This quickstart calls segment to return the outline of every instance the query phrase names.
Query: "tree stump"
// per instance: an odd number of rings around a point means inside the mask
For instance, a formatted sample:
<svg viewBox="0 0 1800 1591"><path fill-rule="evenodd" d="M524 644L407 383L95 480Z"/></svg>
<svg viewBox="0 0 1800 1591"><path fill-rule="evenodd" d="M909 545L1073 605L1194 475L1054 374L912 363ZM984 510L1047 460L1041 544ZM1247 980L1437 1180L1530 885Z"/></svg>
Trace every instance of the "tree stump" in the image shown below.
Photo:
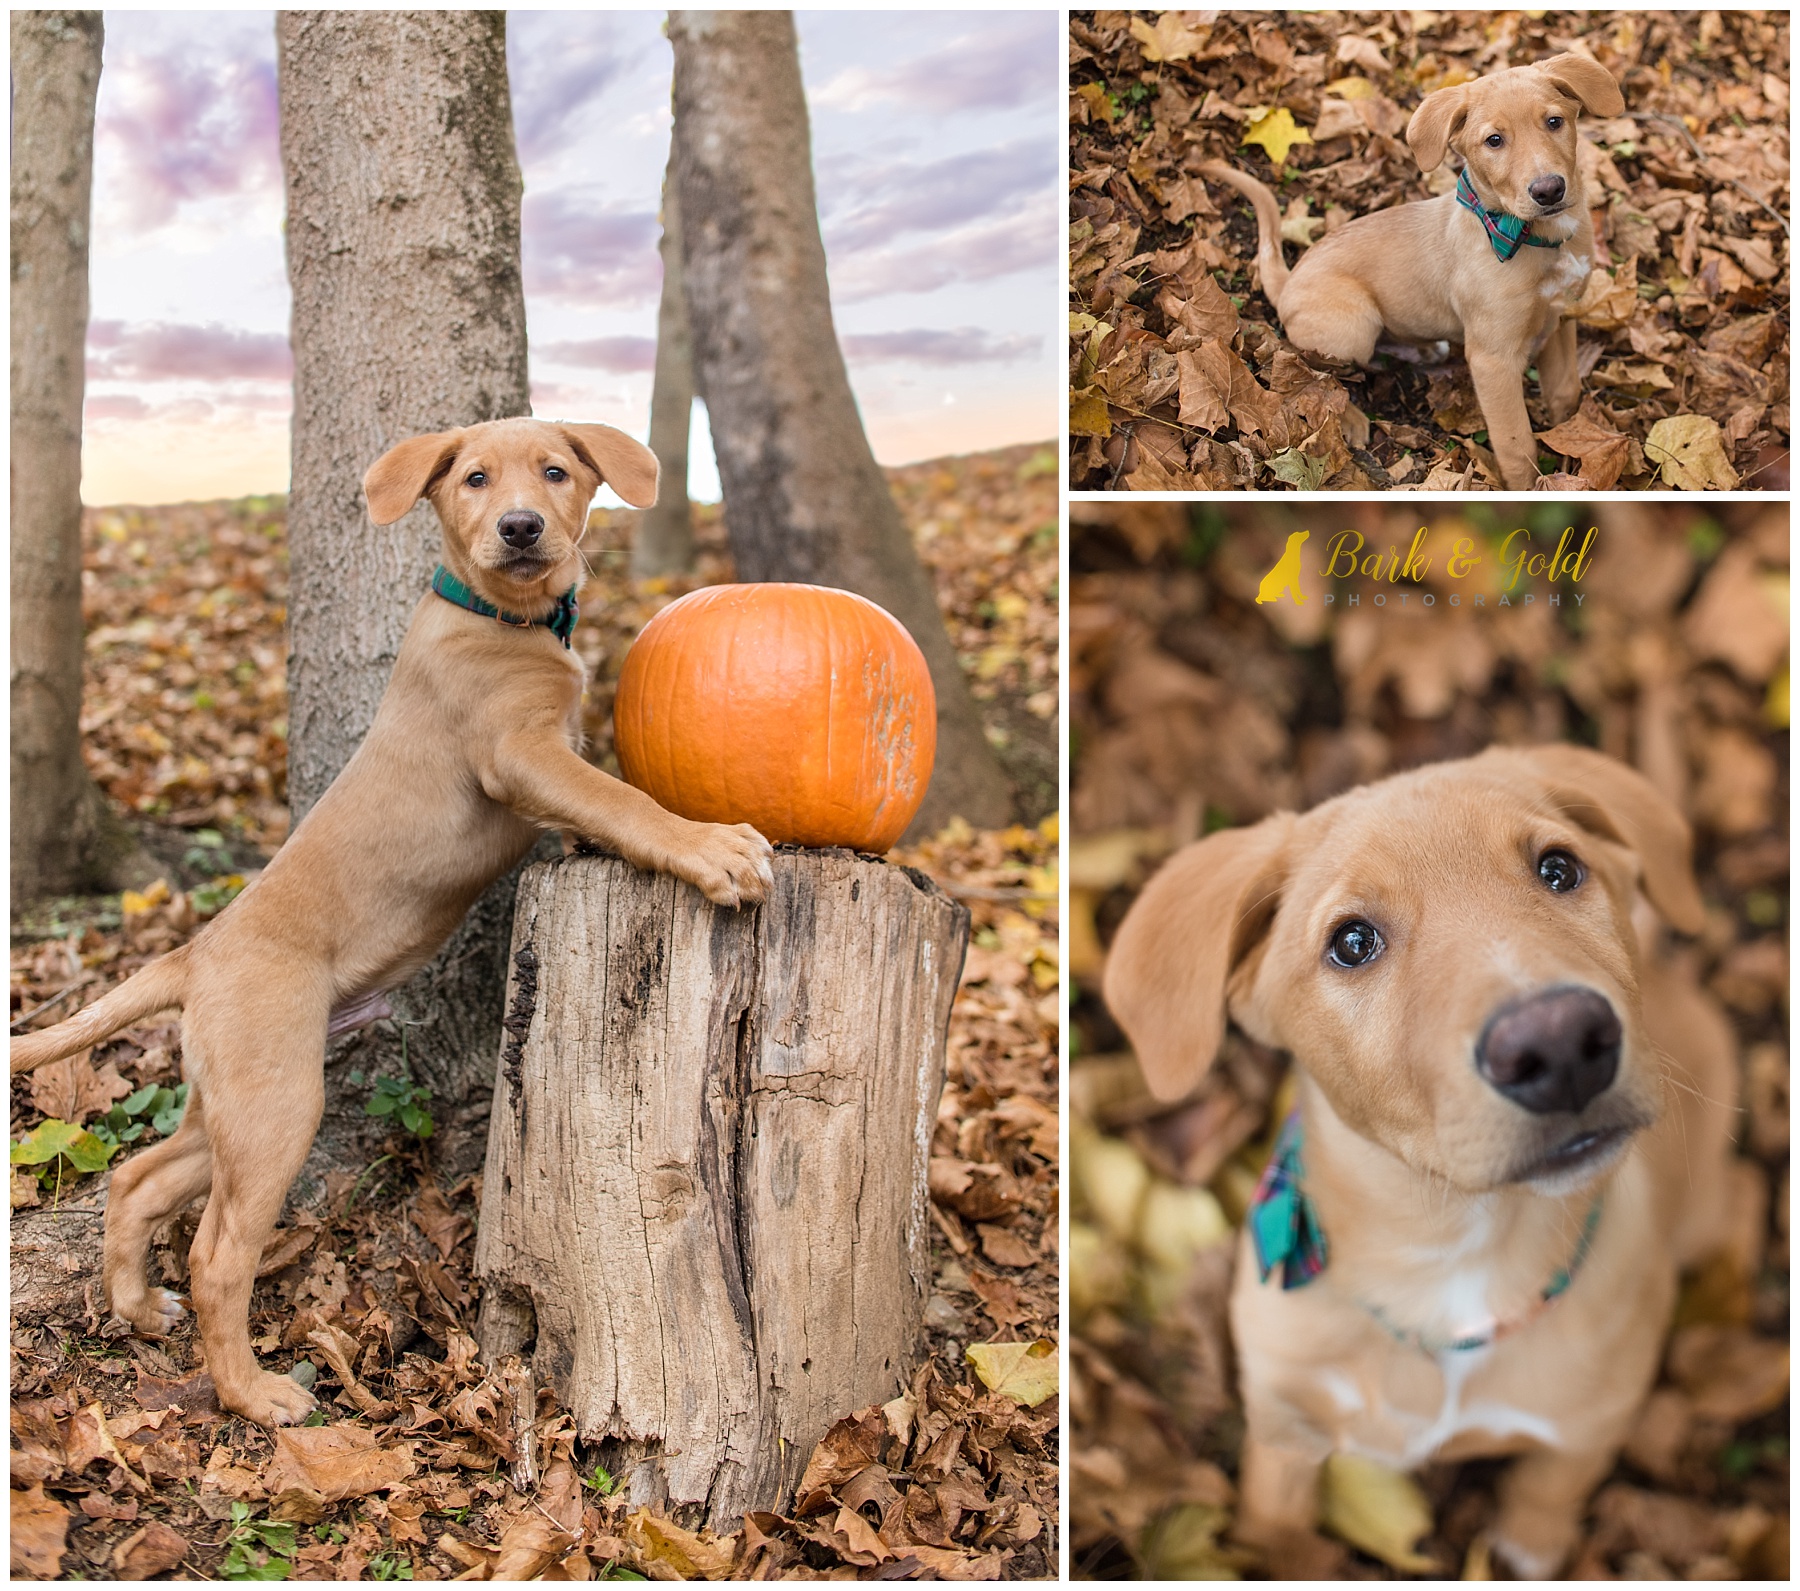
<svg viewBox="0 0 1800 1591"><path fill-rule="evenodd" d="M839 850L780 852L770 901L754 910L717 909L686 883L609 858L582 856L531 866L521 880L514 926L506 1028L491 1121L475 1267L485 1282L479 1334L490 1366L528 1350L536 1385L550 1385L633 1499L720 1527L747 1511L784 1507L815 1443L839 1417L896 1395L916 1364L928 1281L928 1155L945 1065L946 1028L968 938L968 913L921 874Z"/></svg>

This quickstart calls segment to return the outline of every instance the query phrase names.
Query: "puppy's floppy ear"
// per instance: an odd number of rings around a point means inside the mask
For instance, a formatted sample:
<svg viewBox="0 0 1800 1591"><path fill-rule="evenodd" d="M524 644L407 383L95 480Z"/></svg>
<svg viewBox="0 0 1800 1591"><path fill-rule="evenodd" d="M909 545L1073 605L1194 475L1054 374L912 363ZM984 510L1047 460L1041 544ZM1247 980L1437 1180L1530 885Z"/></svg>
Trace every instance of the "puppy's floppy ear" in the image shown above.
<svg viewBox="0 0 1800 1591"><path fill-rule="evenodd" d="M1611 73L1592 60L1574 53L1563 53L1538 64L1537 69L1547 75L1564 92L1576 100L1590 113L1608 116L1620 115L1625 109L1625 103L1617 83Z"/></svg>
<svg viewBox="0 0 1800 1591"><path fill-rule="evenodd" d="M463 433L459 430L415 436L390 448L367 471L362 481L372 521L379 526L394 524L407 513L454 458Z"/></svg>
<svg viewBox="0 0 1800 1591"><path fill-rule="evenodd" d="M1638 772L1619 761L1583 747L1556 744L1518 752L1545 783L1550 801L1571 821L1600 836L1624 844L1638 856L1643 888L1651 902L1673 926L1687 933L1697 933L1704 922L1704 906L1693 874L1691 829L1679 811Z"/></svg>
<svg viewBox="0 0 1800 1591"><path fill-rule="evenodd" d="M647 447L617 429L602 424L563 424L558 427L583 463L630 505L647 508L656 502L659 471L658 461Z"/></svg>
<svg viewBox="0 0 1800 1591"><path fill-rule="evenodd" d="M1468 103L1467 85L1456 85L1435 91L1425 97L1410 119L1406 132L1406 140L1422 171L1431 172L1443 162L1450 141L1461 128L1467 114Z"/></svg>
<svg viewBox="0 0 1800 1591"><path fill-rule="evenodd" d="M1280 814L1252 827L1225 831L1182 849L1153 876L1127 913L1107 956L1104 979L1105 1002L1131 1040L1148 1085L1159 1099L1177 1099L1193 1088L1212 1064L1224 1034L1231 977L1266 935L1275 913L1286 868L1292 814Z"/></svg>

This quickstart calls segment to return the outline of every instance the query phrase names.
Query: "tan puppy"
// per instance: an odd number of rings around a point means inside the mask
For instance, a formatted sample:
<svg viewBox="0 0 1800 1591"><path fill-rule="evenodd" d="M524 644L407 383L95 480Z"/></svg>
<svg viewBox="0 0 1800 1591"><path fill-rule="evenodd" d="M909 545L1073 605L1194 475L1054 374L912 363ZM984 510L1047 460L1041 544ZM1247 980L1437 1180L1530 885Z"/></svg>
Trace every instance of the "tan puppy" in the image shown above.
<svg viewBox="0 0 1800 1591"><path fill-rule="evenodd" d="M257 1264L291 1182L308 1152L323 1108L323 1048L334 1009L347 1017L424 966L490 882L522 859L543 828L563 828L598 842L642 867L675 873L727 907L762 900L772 880L771 847L753 828L688 822L585 762L578 753L584 667L547 627L506 625L427 591L420 600L374 724L354 756L257 880L187 945L152 964L71 1020L11 1043L14 1074L90 1046L150 1012L181 1005L189 1099L183 1124L171 1138L127 1160L112 1178L106 1217L104 1283L113 1314L145 1334L166 1334L183 1311L170 1293L146 1286L145 1261L152 1230L203 1193L211 1195L190 1252L191 1294L220 1403L266 1426L303 1420L315 1400L289 1377L259 1370L247 1334L247 1311ZM427 496L443 525L445 567L481 598L519 619L544 619L582 574L577 546L590 500L604 479L634 505L654 502L658 466L648 450L613 428L509 419L412 439L387 452L364 477L371 518L387 526Z"/></svg>
<svg viewBox="0 0 1800 1591"><path fill-rule="evenodd" d="M1309 1280L1263 1269L1247 1223L1231 1305L1247 1418L1239 1531L1281 1559L1302 1552L1316 1521L1319 1468L1332 1451L1359 1453L1401 1469L1431 1460L1523 1452L1502 1483L1494 1546L1520 1574L1553 1575L1574 1543L1589 1493L1610 1468L1656 1372L1682 1266L1722 1243L1735 1080L1733 1036L1721 1012L1691 984L1657 969L1655 916L1693 932L1702 919L1685 822L1635 771L1586 749L1555 745L1428 767L1189 846L1154 876L1125 919L1108 958L1104 991L1159 1096L1182 1096L1212 1063L1228 1016L1258 1041L1290 1052L1299 1071L1299 1180L1324 1239L1324 1267Z"/></svg>
<svg viewBox="0 0 1800 1591"><path fill-rule="evenodd" d="M1428 94L1410 119L1406 139L1422 170L1433 171L1450 152L1458 156L1482 210L1524 224L1534 243L1520 242L1510 258L1500 259L1481 216L1448 194L1355 219L1324 236L1289 272L1281 253L1279 207L1269 188L1229 166L1208 163L1201 172L1248 195L1257 214L1261 284L1295 347L1329 359L1368 365L1384 329L1391 338L1411 343L1461 342L1506 488L1529 491L1538 476L1537 454L1523 392L1525 374L1535 358L1553 424L1573 414L1579 402L1575 323L1563 318L1580 295L1593 266L1594 238L1579 168L1576 120L1580 111L1621 114L1625 103L1611 74L1586 57L1563 53L1537 65L1512 69Z"/></svg>

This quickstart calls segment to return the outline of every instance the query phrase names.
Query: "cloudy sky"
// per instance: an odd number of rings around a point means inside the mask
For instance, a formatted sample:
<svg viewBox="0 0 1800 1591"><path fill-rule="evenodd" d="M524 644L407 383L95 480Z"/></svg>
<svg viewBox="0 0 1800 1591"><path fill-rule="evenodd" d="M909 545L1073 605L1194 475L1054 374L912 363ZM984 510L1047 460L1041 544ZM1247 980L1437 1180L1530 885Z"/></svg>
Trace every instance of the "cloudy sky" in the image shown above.
<svg viewBox="0 0 1800 1591"><path fill-rule="evenodd" d="M799 12L802 62L812 119L814 162L838 334L876 456L887 464L1054 437L1061 389L1057 239L1060 52L1055 12ZM286 489L290 394L272 12L109 12L97 117L84 497L90 504L164 502ZM657 212L668 149L671 57L659 12L510 12L508 66L524 181L523 248L534 401L538 413L610 423L646 436L660 271ZM697 416L693 492L716 498L718 480Z"/></svg>

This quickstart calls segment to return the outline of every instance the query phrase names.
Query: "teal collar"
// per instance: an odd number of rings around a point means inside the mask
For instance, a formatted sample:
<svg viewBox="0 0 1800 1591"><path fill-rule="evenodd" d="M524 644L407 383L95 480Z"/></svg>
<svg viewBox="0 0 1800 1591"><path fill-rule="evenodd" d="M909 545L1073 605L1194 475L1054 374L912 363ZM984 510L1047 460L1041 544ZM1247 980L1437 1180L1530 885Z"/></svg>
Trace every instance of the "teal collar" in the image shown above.
<svg viewBox="0 0 1800 1591"><path fill-rule="evenodd" d="M1284 1290L1304 1287L1325 1270L1330 1251L1316 1211L1303 1186L1301 1118L1297 1109L1285 1120L1245 1217L1264 1283L1279 1267ZM1430 1353L1480 1349L1528 1324L1569 1288L1591 1250L1602 1212L1603 1197L1594 1198L1572 1256L1541 1291L1538 1304L1519 1320L1495 1323L1485 1331L1446 1341L1435 1341L1393 1325L1379 1308L1358 1300L1359 1305L1399 1342Z"/></svg>
<svg viewBox="0 0 1800 1591"><path fill-rule="evenodd" d="M1529 233L1529 221L1501 211L1487 209L1482 205L1465 168L1459 176L1455 191L1456 203L1474 213L1481 220L1496 257L1503 263L1510 261L1522 246L1545 248L1558 248L1562 246L1561 240L1546 239Z"/></svg>
<svg viewBox="0 0 1800 1591"><path fill-rule="evenodd" d="M531 620L503 611L479 596L440 564L435 570L432 583L434 593L455 605L482 616L494 618L500 623L519 628L544 627L556 635L565 649L571 649L571 636L579 617L575 585L560 596L552 613L541 619Z"/></svg>

